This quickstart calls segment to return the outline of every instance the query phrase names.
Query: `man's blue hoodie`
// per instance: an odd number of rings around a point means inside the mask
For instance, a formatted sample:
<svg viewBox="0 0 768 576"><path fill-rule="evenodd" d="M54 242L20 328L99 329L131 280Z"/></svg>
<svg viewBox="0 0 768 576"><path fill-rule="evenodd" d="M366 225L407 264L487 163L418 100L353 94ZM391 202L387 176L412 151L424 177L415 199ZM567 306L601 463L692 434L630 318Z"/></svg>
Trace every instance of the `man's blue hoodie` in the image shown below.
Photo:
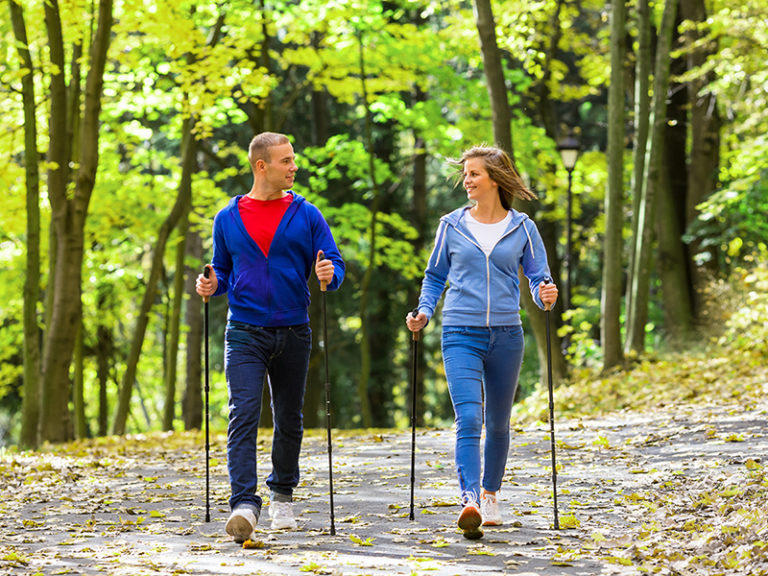
<svg viewBox="0 0 768 576"><path fill-rule="evenodd" d="M489 256L485 254L477 241L467 227L464 217L468 207L462 207L442 217L437 232L435 245L426 269L419 302L419 310L431 318L447 282L449 286L443 308L443 326L500 326L521 324L519 309L519 283L518 272L520 265L529 281L531 293L536 304L543 309L544 305L539 296L539 283L551 277L545 249L537 228L526 214L510 210L512 216L509 225Z"/></svg>
<svg viewBox="0 0 768 576"><path fill-rule="evenodd" d="M229 308L229 319L263 327L289 326L309 322L308 308L310 300L308 284L318 251L322 250L325 256L334 263L334 277L326 289L335 291L343 281L345 267L328 225L318 209L299 194L292 192L293 198L276 231L267 258L248 233L240 216L238 203L241 196L236 196L215 217L213 227L213 256L212 263L218 282L217 295L228 292Z"/></svg>

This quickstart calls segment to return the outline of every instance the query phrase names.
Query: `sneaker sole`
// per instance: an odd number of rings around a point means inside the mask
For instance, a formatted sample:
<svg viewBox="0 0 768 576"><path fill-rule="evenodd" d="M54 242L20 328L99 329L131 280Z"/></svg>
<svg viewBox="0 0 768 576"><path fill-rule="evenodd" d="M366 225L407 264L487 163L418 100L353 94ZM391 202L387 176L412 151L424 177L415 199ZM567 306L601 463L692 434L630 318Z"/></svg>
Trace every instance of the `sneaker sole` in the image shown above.
<svg viewBox="0 0 768 576"><path fill-rule="evenodd" d="M254 531L249 521L245 518L241 516L235 516L228 521L224 530L233 538L236 543L241 543L248 539Z"/></svg>
<svg viewBox="0 0 768 576"><path fill-rule="evenodd" d="M483 526L500 526L503 524L502 521L487 520L482 523Z"/></svg>
<svg viewBox="0 0 768 576"><path fill-rule="evenodd" d="M270 527L274 530L294 530L298 527L296 522L290 523L277 522L273 521Z"/></svg>
<svg viewBox="0 0 768 576"><path fill-rule="evenodd" d="M482 538L483 532L480 527L482 520L479 510L475 508L468 507L463 510L458 520L458 526L462 531L465 538L472 540Z"/></svg>

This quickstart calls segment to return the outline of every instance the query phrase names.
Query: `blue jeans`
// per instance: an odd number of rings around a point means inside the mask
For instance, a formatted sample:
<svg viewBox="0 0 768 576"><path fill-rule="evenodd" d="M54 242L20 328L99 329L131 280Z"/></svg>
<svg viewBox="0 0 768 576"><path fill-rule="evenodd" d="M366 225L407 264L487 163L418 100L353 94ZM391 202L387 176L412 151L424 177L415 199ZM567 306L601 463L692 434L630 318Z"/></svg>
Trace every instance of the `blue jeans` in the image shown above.
<svg viewBox="0 0 768 576"><path fill-rule="evenodd" d="M227 326L225 340L225 369L229 394L229 420L227 446L228 466L231 488L230 505L232 509L239 505L261 508L262 500L257 494L257 438L264 378L268 373L274 425L272 452L272 472L265 482L272 492L289 500L299 481L299 456L303 434L302 410L311 345L311 332L308 324L271 328L261 327L231 320Z"/></svg>
<svg viewBox="0 0 768 576"><path fill-rule="evenodd" d="M479 501L481 465L480 442L484 418L486 431L483 460L484 464L482 487L491 493L499 490L505 470L510 438L510 417L524 350L523 327L517 326L471 327L444 326L442 336L442 351L448 386L455 413L456 431L455 461L462 498ZM485 411L483 411L483 394L485 398Z"/></svg>

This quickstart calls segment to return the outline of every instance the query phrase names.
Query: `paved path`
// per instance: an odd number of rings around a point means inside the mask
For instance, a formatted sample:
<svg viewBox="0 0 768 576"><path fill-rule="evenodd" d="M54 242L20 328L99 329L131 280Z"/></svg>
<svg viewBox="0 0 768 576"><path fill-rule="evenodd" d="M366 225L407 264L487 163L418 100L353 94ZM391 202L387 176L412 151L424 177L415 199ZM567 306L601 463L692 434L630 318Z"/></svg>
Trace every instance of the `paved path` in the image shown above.
<svg viewBox="0 0 768 576"><path fill-rule="evenodd" d="M269 530L266 514L258 532L260 549L244 549L230 541L222 531L227 515L228 486L223 456L224 438L217 435L213 444L212 489L212 522L203 523L204 470L199 435L180 434L100 440L35 454L0 453L0 480L4 502L0 502L0 575L81 574L139 575L143 574L388 575L561 575L639 574L645 558L633 543L647 522L665 522L648 503L655 492L673 484L702 491L744 471L745 461L768 450L765 406L662 410L651 415L621 414L606 419L564 422L558 428L560 522L572 528L553 531L548 427L514 430L502 497L505 526L487 529L483 540L467 542L454 527L458 509L452 459L452 430L421 430L417 436L416 520L408 521L410 436L408 432L358 433L334 431L334 464L336 536L330 536L325 431L307 435L302 461L303 481L296 494L299 531L276 533ZM268 474L269 441L260 443L260 479Z"/></svg>

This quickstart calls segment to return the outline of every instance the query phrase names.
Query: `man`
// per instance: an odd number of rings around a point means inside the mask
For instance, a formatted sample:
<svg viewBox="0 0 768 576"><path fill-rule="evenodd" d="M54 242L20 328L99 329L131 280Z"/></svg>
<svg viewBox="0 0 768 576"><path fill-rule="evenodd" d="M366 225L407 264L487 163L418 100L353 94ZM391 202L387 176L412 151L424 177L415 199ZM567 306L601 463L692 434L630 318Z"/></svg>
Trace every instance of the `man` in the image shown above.
<svg viewBox="0 0 768 576"><path fill-rule="evenodd" d="M257 493L257 437L264 378L267 373L271 393L274 427L272 454L272 471L266 481L271 493L269 511L272 529L296 529L292 506L292 494L299 481L299 454L303 435L302 409L311 345L308 310L310 300L308 283L313 265L319 281L330 290L337 289L344 278L344 264L327 223L317 208L291 189L297 169L292 145L285 135L266 132L254 137L249 146L249 160L253 174L253 186L246 196L237 196L215 216L213 227L213 257L210 278L197 277L196 290L200 296L215 296L228 293L229 309L225 340L225 369L229 394L229 420L227 446L228 465L231 487L230 507L232 511L225 530L238 544L251 536L260 515L262 500Z"/></svg>

